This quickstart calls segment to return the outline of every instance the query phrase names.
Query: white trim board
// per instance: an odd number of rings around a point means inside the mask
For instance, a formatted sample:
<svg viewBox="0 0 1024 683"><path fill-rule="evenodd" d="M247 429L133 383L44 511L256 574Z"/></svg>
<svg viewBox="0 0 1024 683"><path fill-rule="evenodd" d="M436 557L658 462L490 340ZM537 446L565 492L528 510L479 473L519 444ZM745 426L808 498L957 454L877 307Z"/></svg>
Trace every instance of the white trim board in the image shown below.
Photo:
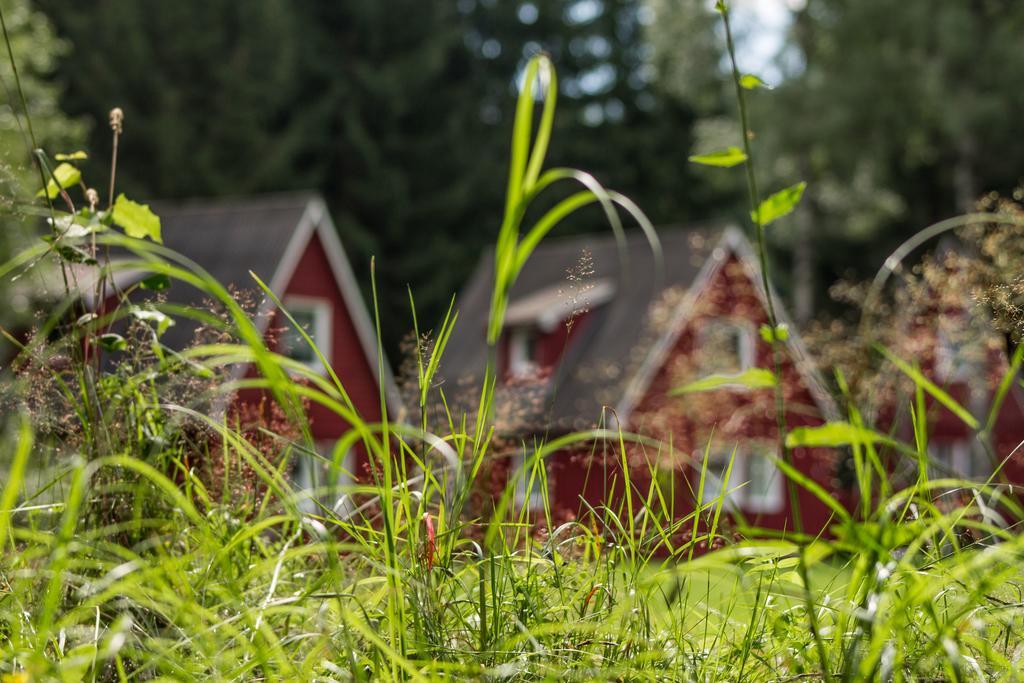
<svg viewBox="0 0 1024 683"><path fill-rule="evenodd" d="M318 236L324 248L337 287L348 310L366 359L373 374L383 386L389 417L402 421L404 413L401 398L386 355L380 350L384 377L378 377L378 360L375 327L371 320L349 262L323 198L312 197L308 201L294 232L284 250L283 255L268 285L278 298L283 298L301 259L314 235ZM271 316L276 307L268 297L261 306L256 324L261 334L265 337ZM239 373L244 372L244 368L240 368Z"/></svg>

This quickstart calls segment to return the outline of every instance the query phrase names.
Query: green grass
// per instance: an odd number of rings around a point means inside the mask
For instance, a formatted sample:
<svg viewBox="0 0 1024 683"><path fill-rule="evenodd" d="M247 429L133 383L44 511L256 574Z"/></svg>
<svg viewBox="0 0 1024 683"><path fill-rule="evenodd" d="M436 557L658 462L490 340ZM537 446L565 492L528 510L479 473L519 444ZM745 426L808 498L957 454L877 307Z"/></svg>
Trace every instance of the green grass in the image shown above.
<svg viewBox="0 0 1024 683"><path fill-rule="evenodd" d="M645 229L655 252L658 236L635 206L578 170L543 168L553 120L555 80L548 60L538 56L527 69L513 136L508 197L495 247L496 270L488 330L491 357L474 412L453 414L436 376L457 313L453 309L437 329L434 346L416 351L415 418L371 424L357 413L337 373L322 377L270 350L244 307L198 266L154 243L122 236L108 207L74 208L82 235L59 235L0 266L0 278L51 263L66 272L70 260L102 259L108 245L131 255L120 267L144 269L202 291L213 303L208 310L140 307L127 295L106 319L91 319L71 293L24 348L0 395L6 418L0 452L0 672L7 681L292 680L412 680L917 681L1018 680L1024 628L1023 542L1015 533L1022 507L995 478L982 482L928 479L925 395L948 405L953 400L909 362L884 352L917 388L910 400L915 440L905 444L876 432L850 400L845 421L789 432L780 419L780 464L793 494L803 486L835 511L835 524L819 538L754 529L728 516L722 497L677 519L667 513L657 473L626 468L626 486L651 481L617 503L585 509L577 522L554 523L543 461L563 447L600 440L624 463L633 442L662 446L640 435L594 430L524 446L528 487L542 493L544 511L532 513L516 505L516 480L490 485L488 468L509 454L494 443L496 352L509 292L533 250L572 210L596 202L619 233L622 210ZM304 511L287 475L297 457L317 457L304 408L316 402L353 425L322 466L335 473L350 446L368 453L372 474L356 487L321 486L317 511ZM807 444L849 448L862 502L851 512L788 464L788 448ZM171 350L160 339L171 314L199 319L210 331L209 342ZM263 391L274 408L256 419L223 408L240 389ZM537 197L565 183L576 190L533 223L523 223ZM889 479L888 457L914 458L919 476L908 484ZM113 370L84 351L114 341L121 350ZM239 363L257 368L257 378L238 379L232 368ZM983 435L989 424L954 405ZM66 218L72 213L48 202L42 214ZM1021 364L1018 356L1001 388L1012 385ZM104 336L111 324L122 332L118 341ZM751 204L760 205L752 176Z"/></svg>

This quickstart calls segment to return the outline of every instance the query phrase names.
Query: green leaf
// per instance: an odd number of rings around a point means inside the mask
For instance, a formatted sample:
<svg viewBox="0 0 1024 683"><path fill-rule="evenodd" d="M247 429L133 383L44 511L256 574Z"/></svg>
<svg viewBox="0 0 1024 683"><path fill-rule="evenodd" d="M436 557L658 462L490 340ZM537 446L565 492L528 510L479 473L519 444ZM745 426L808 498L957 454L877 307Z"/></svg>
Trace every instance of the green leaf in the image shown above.
<svg viewBox="0 0 1024 683"><path fill-rule="evenodd" d="M773 343L773 341L786 342L789 338L788 325L780 323L773 330L770 325L764 324L759 327L759 333L762 339L767 343Z"/></svg>
<svg viewBox="0 0 1024 683"><path fill-rule="evenodd" d="M127 347L127 342L121 335L113 333L108 333L100 336L99 340L101 347L108 351L124 351Z"/></svg>
<svg viewBox="0 0 1024 683"><path fill-rule="evenodd" d="M761 202L756 213L751 212L751 219L762 226L766 226L778 219L790 213L799 203L806 187L806 182L801 182L776 193Z"/></svg>
<svg viewBox="0 0 1024 683"><path fill-rule="evenodd" d="M690 162L703 165L728 168L736 166L743 163L747 160L747 155L739 148L734 146L726 149L716 151L703 155L696 155L688 157Z"/></svg>
<svg viewBox="0 0 1024 683"><path fill-rule="evenodd" d="M80 150L70 153L59 153L54 156L57 161L69 161L86 160L88 157L87 152Z"/></svg>
<svg viewBox="0 0 1024 683"><path fill-rule="evenodd" d="M804 583L799 573L795 571L792 571L783 573L779 576L779 580L791 583L803 587Z"/></svg>
<svg viewBox="0 0 1024 683"><path fill-rule="evenodd" d="M719 12L724 14L727 10L724 0L717 0L715 6L715 10Z"/></svg>
<svg viewBox="0 0 1024 683"><path fill-rule="evenodd" d="M140 281L140 288L153 291L163 291L171 286L171 279L165 274L155 274Z"/></svg>
<svg viewBox="0 0 1024 683"><path fill-rule="evenodd" d="M169 327L175 324L174 320L167 315L159 311L152 309L146 309L136 308L132 310L132 315L138 319L143 321L155 323L158 338L163 335Z"/></svg>
<svg viewBox="0 0 1024 683"><path fill-rule="evenodd" d="M150 209L148 205L140 204L126 198L125 194L120 194L117 198L113 207L112 216L114 223L121 227L128 236L139 239L148 238L158 243L162 243L160 219Z"/></svg>
<svg viewBox="0 0 1024 683"><path fill-rule="evenodd" d="M858 444L880 443L889 445L893 443L891 439L864 427L858 427L848 422L829 422L824 425L813 427L801 427L793 430L786 436L786 445L791 448L800 447L837 447Z"/></svg>
<svg viewBox="0 0 1024 683"><path fill-rule="evenodd" d="M972 429L980 428L980 422L966 409L958 403L955 399L933 382L926 377L917 369L911 366L881 345L876 345L876 349L888 360L926 392L942 405L959 418Z"/></svg>
<svg viewBox="0 0 1024 683"><path fill-rule="evenodd" d="M47 184L46 191L40 190L35 196L40 197L45 195L51 200L57 197L61 190L75 185L81 180L81 171L73 165L66 163L60 163L53 171L52 175Z"/></svg>
<svg viewBox="0 0 1024 683"><path fill-rule="evenodd" d="M770 90L773 88L757 76L752 74L744 74L740 79L740 84L744 89L751 90L759 88Z"/></svg>
<svg viewBox="0 0 1024 683"><path fill-rule="evenodd" d="M669 396L710 391L726 387L743 387L751 389L771 388L777 385L774 373L769 370L757 368L752 368L740 373L729 375L722 374L712 375L707 377L674 389L669 392Z"/></svg>

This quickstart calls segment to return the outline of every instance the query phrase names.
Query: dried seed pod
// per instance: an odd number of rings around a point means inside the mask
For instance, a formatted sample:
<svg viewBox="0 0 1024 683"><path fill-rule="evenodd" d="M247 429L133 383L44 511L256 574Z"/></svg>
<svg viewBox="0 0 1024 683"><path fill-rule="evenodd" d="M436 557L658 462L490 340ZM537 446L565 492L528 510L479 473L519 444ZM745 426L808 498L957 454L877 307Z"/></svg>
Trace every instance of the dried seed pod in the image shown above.
<svg viewBox="0 0 1024 683"><path fill-rule="evenodd" d="M109 121L111 129L117 134L120 135L123 131L123 127L124 113L122 109L118 107L114 107L109 114Z"/></svg>

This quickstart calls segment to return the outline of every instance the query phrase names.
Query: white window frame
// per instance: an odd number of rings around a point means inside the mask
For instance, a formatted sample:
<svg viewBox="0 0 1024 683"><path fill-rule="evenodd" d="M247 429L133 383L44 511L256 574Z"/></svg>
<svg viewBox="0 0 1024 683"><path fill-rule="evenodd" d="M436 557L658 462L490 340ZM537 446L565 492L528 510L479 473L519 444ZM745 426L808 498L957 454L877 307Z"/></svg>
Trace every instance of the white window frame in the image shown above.
<svg viewBox="0 0 1024 683"><path fill-rule="evenodd" d="M534 344L536 343L537 330L528 326L518 326L510 329L508 333L508 371L511 376L519 378L530 376L536 373L538 365L535 359L530 357L531 337Z"/></svg>
<svg viewBox="0 0 1024 683"><path fill-rule="evenodd" d="M696 469L696 485L699 489L695 492L700 493L700 505L704 506L715 501L721 496L724 507L738 508L742 509L742 490L737 483L742 473L743 468L742 453L738 450L733 458L733 448L710 448L707 454L708 460L706 470L702 461ZM734 459L728 482L724 482L724 476L728 468L730 457ZM704 472L704 489L699 490L701 472Z"/></svg>
<svg viewBox="0 0 1024 683"><path fill-rule="evenodd" d="M770 447L760 447L754 446L747 451L745 459L745 473L744 500L743 509L756 513L780 513L784 508L784 477L775 463L770 459L774 449ZM765 469L762 473L767 475L767 480L763 486L758 486L752 477L756 469L754 462Z"/></svg>
<svg viewBox="0 0 1024 683"><path fill-rule="evenodd" d="M705 320L701 326L698 341L700 350L710 343L711 330L716 327L727 327L738 332L739 346L738 368L735 372L742 372L754 366L756 346L755 342L753 325L747 320L728 317L717 317Z"/></svg>
<svg viewBox="0 0 1024 683"><path fill-rule="evenodd" d="M929 476L936 478L952 478L974 480L985 480L991 473L991 464L977 442L969 438L963 438L950 441L933 441L928 444L929 458L934 462Z"/></svg>
<svg viewBox="0 0 1024 683"><path fill-rule="evenodd" d="M522 509L525 505L530 512L540 511L544 509L544 484L541 478L542 474L538 472L533 478L533 487L528 490L533 469L530 465L534 455L523 450L514 456L512 475L515 479L515 499L516 507ZM545 469L544 475L550 486L550 478L546 476L547 460L543 459L539 466Z"/></svg>
<svg viewBox="0 0 1024 683"><path fill-rule="evenodd" d="M753 442L736 446L726 494L723 497L723 505L755 514L773 514L784 510L784 478L778 468L769 458L774 449L770 446ZM701 505L706 505L719 497L724 489L723 477L733 453L733 447L712 447L708 453L709 462L706 473ZM749 476L755 471L754 458L762 466L766 465L768 476L767 486L757 488ZM696 469L696 484L698 485L702 466Z"/></svg>
<svg viewBox="0 0 1024 683"><path fill-rule="evenodd" d="M319 480L330 471L326 462L306 452L300 451L292 473L293 482L300 495L299 506L305 513L314 514L323 512L313 499L318 498L320 503L340 514L352 508L351 498L349 488L354 484L355 450L351 448L342 457L340 469L334 482ZM329 461L333 461L333 453L338 440L317 440L316 449L320 456Z"/></svg>
<svg viewBox="0 0 1024 683"><path fill-rule="evenodd" d="M332 364L332 334L334 306L331 299L298 295L285 296L283 303L284 307L293 317L296 312L311 312L313 317L313 329L306 331L314 342L328 364ZM310 362L304 362L305 366L321 374L327 370L316 353ZM291 327L291 322L282 315L282 323L286 326Z"/></svg>
<svg viewBox="0 0 1024 683"><path fill-rule="evenodd" d="M972 351L971 344L954 341L955 337L965 338L967 333L963 331L947 330L944 325L940 323L936 337L935 364L935 372L938 379L943 382L955 382L968 381L974 377L979 370L976 360L971 357Z"/></svg>

